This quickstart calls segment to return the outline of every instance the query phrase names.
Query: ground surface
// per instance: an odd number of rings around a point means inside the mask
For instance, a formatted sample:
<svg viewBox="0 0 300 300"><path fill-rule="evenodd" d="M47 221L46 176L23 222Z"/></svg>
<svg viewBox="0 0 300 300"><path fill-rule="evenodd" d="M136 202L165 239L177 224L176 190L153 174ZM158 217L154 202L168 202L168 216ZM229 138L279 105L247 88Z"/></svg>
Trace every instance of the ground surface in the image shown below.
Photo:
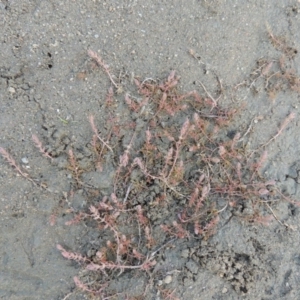
<svg viewBox="0 0 300 300"><path fill-rule="evenodd" d="M251 131L251 146L259 145L275 134L281 121L291 112L296 112L296 118L286 131L268 147L268 164L265 171L266 177L275 179L285 192L297 199L300 193L298 174L299 168L299 124L298 117L299 95L285 86L271 99L264 88L264 82L257 83L257 95L247 86L232 94L232 88L250 77L259 58L278 59L281 54L270 41L267 31L268 23L274 33L284 37L293 48L300 49L300 1L142 1L74 1L0 0L0 7L0 146L8 150L27 171L47 184L47 190L42 190L16 174L4 160L0 159L0 245L0 299L84 299L74 287L73 277L82 270L77 264L64 259L56 248L57 243L80 252L91 239L91 232L84 226L65 226L63 211L67 205L65 195L70 191L70 179L64 167L63 152L68 146L79 147L88 143L92 136L87 117L92 113L101 125L107 118L102 107L110 82L102 69L92 69L87 53L88 48L98 51L118 78L165 78L174 68L181 77L180 86L185 91L195 90L205 93L197 81L203 82L207 90L217 97L218 78L222 81L225 92L220 102L228 105L246 103L246 108L236 119L236 126L245 133L254 117L258 118ZM233 218L208 241L188 244L183 240L177 242L173 250L166 251L161 270L161 280L171 275L170 289L175 288L178 299L300 299L300 238L298 230L300 219L299 208L282 201L274 209L279 220L292 226L287 227L275 222L267 227L257 224L249 225ZM32 134L38 135L56 151L57 159L53 165L39 154L31 139ZM138 282L129 279L124 288L129 291L140 288ZM300 55L295 54L290 62L299 74ZM79 196L69 205L79 208L85 202ZM101 188L105 189L109 178L109 173L101 178ZM50 217L56 211L58 215L55 225L50 227ZM160 296L148 294L153 300Z"/></svg>

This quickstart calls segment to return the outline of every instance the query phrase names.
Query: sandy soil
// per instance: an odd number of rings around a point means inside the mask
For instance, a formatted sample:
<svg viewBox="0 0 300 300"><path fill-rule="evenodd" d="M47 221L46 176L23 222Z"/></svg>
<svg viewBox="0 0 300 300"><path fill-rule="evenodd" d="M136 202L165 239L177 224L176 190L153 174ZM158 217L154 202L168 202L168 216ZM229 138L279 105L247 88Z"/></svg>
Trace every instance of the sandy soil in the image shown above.
<svg viewBox="0 0 300 300"><path fill-rule="evenodd" d="M65 226L69 208L80 209L86 205L83 195L79 193L70 202L66 197L70 190L71 180L66 168L66 151L71 147L82 150L82 159L87 155L84 151L92 135L87 117L92 113L99 124L104 126L107 117L103 104L111 82L101 68L95 68L87 54L88 48L99 52L118 80L123 80L124 92L119 95L120 102L128 88L132 78L164 78L174 69L181 77L180 88L185 91L198 90L201 94L206 93L198 83L199 79L214 97L218 96L219 78L224 89L220 104L234 106L245 105L243 112L236 117L234 127L245 133L252 123L248 146L252 150L275 135L280 124L290 112L296 112L296 118L278 138L268 146L268 162L264 172L266 178L273 178L285 193L297 199L300 192L299 127L298 115L299 95L288 84L281 86L275 96L265 89L265 80L254 80L253 73L261 59L278 61L284 51L273 46L268 35L268 27L275 34L283 37L293 49L300 49L300 1L222 1L218 0L206 1L142 1L134 0L110 1L74 1L0 0L0 113L0 146L8 150L23 168L47 188L41 189L21 177L1 157L0 164L0 231L0 299L85 299L86 295L76 289L73 278L83 270L78 264L63 258L56 245L61 244L75 251L86 254L92 242L98 238L87 225ZM178 241L161 256L160 273L155 280L162 281L167 289L176 290L176 298L184 299L300 299L300 237L298 231L300 219L299 208L282 200L273 208L278 220L267 226L246 223L233 217L208 240ZM31 138L32 134L38 135L56 156L52 164L39 154ZM119 288L137 296L144 287L143 279L127 278ZM109 171L98 178L100 191L107 189L113 176ZM295 53L288 63L299 73L300 57ZM152 299L162 299L154 288L145 297ZM51 226L51 215L57 215L55 225ZM246 80L246 85L232 89ZM224 219L231 217L225 214Z"/></svg>

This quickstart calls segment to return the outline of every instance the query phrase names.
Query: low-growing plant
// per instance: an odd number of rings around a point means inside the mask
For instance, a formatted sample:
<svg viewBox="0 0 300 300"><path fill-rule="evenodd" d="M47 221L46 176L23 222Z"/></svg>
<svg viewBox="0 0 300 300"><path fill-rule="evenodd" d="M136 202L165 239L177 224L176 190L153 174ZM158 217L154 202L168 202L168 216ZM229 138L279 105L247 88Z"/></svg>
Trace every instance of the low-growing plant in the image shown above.
<svg viewBox="0 0 300 300"><path fill-rule="evenodd" d="M68 196L72 197L76 189L84 189L90 204L85 210L72 212L73 216L66 224L71 225L83 222L89 227L96 228L101 234L100 246L90 255L69 251L63 244L56 247L66 259L74 260L82 265L94 279L91 285L83 278L75 277L74 282L79 289L102 299L118 298L129 299L128 293L111 288L111 284L122 276L130 273L133 277L140 273L145 279L144 297L153 286L153 275L159 252L177 239L209 238L217 230L223 211L230 210L244 220L263 223L275 217L272 210L266 215L264 208L266 203L271 206L271 199L282 199L282 195L276 187L275 181L264 179L261 173L267 159L266 147L281 135L295 115L291 113L283 122L279 129L257 152L247 153L243 146L243 132L229 130L228 126L238 112L237 108L225 109L208 93L204 98L196 91L182 93L178 87L179 78L173 70L165 81L135 78L136 94L125 93L121 110L128 110L127 119L112 119L112 115L118 107L114 97L120 97L121 86L115 82L108 66L94 51L88 51L89 55L107 74L113 86L109 90L106 104L109 128L100 134L94 116L89 117L93 135L90 142L95 172L105 172L108 164L115 164L115 174L111 184L109 196L91 185L84 182L83 175L85 171L80 166L76 157L76 149L67 149L69 164L68 169L75 183ZM18 173L32 182L37 183L15 161L5 149L0 148L0 152L6 161L15 168ZM34 136L34 142L40 152L47 158L55 159L43 146L38 137ZM174 291L160 288L166 299L175 299ZM247 214L242 212L246 206L251 208ZM267 75L268 70L262 72Z"/></svg>

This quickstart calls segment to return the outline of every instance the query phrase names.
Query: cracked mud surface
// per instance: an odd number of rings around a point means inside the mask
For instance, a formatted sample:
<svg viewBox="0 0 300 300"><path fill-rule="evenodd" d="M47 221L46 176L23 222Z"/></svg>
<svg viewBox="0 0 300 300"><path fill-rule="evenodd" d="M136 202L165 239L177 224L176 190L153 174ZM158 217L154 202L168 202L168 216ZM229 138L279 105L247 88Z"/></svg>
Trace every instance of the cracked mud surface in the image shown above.
<svg viewBox="0 0 300 300"><path fill-rule="evenodd" d="M222 80L225 92L222 104L245 104L245 109L236 118L232 130L246 132L255 117L250 135L249 148L253 149L267 140L275 133L283 119L292 111L296 113L296 119L281 136L269 145L267 166L264 171L264 177L275 179L283 192L298 199L300 194L299 133L298 108L300 95L285 83L279 89L266 90L264 81L255 81L255 92L240 87L233 96L229 91L249 77L262 58L279 59L281 52L270 43L267 32L266 21L276 34L285 38L294 49L300 49L299 23L300 13L300 1L228 1L178 1L155 3L151 1L108 1L38 1L34 0L14 1L0 0L0 37L1 41L0 80L0 146L8 150L20 164L46 187L46 191L36 187L16 174L1 157L0 164L0 249L0 299L82 299L86 297L75 289L73 277L83 271L78 264L64 259L56 248L58 243L91 257L100 238L97 232L86 226L66 226L69 208L79 210L89 205L83 190L78 189L70 200L65 197L71 187L71 178L66 169L68 162L65 152L70 146L77 150L76 155L86 170L84 181L107 195L115 170L113 163L106 166L105 175L89 168L91 152L88 146L92 135L87 117L92 113L103 128L107 125L104 104L109 84L107 76L88 59L87 50L92 49L99 52L114 74L129 89L132 78L165 78L174 68L181 77L180 86L185 91L197 90L205 93L197 81L201 81L214 96L218 95L218 78ZM273 209L281 224L275 220L269 226L241 221L237 213L225 212L219 230L208 240L179 240L167 246L158 256L159 260L153 271L153 284L156 293L146 295L151 299L161 299L165 290L176 291L176 298L186 299L300 299L299 208L287 202L279 202ZM115 285L115 289L124 289L137 296L144 290L147 278L123 277ZM39 135L55 159L50 163L38 153L31 139L32 134ZM137 203L150 202L158 195L154 184L150 190L145 191L136 198ZM149 215L154 224L168 215L168 207ZM127 127L120 128L123 148L128 144L130 123ZM128 117L132 121L137 121L137 115L126 115L121 99L116 116ZM290 63L299 75L300 55L294 53ZM57 215L54 226L50 225L52 215Z"/></svg>

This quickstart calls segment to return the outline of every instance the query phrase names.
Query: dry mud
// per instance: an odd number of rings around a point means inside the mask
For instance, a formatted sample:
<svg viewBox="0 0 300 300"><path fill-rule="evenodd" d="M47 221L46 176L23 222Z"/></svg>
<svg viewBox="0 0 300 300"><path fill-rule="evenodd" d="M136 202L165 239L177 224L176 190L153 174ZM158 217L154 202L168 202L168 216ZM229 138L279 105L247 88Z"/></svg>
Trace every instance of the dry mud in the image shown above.
<svg viewBox="0 0 300 300"><path fill-rule="evenodd" d="M68 209L80 210L87 206L84 191L78 190L71 200L65 198L72 186L70 175L66 169L67 161L66 151L71 147L78 150L82 164L89 165L88 144L93 137L87 117L92 113L100 126L105 126L107 116L103 104L111 82L101 68L95 68L87 54L88 48L99 52L118 80L123 80L123 90L118 97L120 104L119 112L122 116L124 92L132 92L131 78L166 78L174 68L181 77L180 88L185 91L197 90L205 96L205 90L197 83L200 79L208 91L217 98L220 78L224 91L219 104L233 106L245 103L245 108L236 118L232 128L245 133L252 123L248 144L250 150L270 139L290 112L296 112L296 118L277 139L268 145L268 161L263 173L266 178L275 180L284 193L297 200L299 196L299 123L298 118L299 94L286 83L277 91L266 91L266 83L263 79L254 80L253 72L264 59L278 61L285 49L276 49L270 40L267 29L284 38L295 51L288 63L299 74L300 59L296 52L300 47L300 1L136 1L39 1L35 0L13 1L0 0L0 36L1 40L0 79L0 146L8 150L25 170L45 185L46 191L19 176L1 157L0 182L0 220L1 224L0 275L0 299L84 299L88 297L76 289L73 278L82 272L82 268L76 263L63 258L55 245L60 244L87 256L97 245L99 233L86 224L66 227L65 222L69 220ZM153 286L175 291L173 296L182 299L300 299L299 208L286 201L282 201L273 206L277 219L268 226L244 222L229 212L223 213L223 222L216 233L210 239L176 240L160 254L154 273ZM108 193L116 169L112 163L103 174L89 171L83 179L99 189L103 194ZM135 297L142 293L149 277L124 277L114 282L116 290L124 290ZM31 140L32 134L39 135L56 159L51 163L41 156ZM162 299L159 289L152 288L144 297L148 299ZM154 188L140 195L141 199L153 197ZM125 134L122 141L124 148L131 137ZM52 227L50 218L53 214L58 215ZM158 218L164 218L167 212L162 209ZM232 92L233 88L246 80L246 85L240 85ZM127 116L124 109L124 116L136 120L136 116Z"/></svg>

